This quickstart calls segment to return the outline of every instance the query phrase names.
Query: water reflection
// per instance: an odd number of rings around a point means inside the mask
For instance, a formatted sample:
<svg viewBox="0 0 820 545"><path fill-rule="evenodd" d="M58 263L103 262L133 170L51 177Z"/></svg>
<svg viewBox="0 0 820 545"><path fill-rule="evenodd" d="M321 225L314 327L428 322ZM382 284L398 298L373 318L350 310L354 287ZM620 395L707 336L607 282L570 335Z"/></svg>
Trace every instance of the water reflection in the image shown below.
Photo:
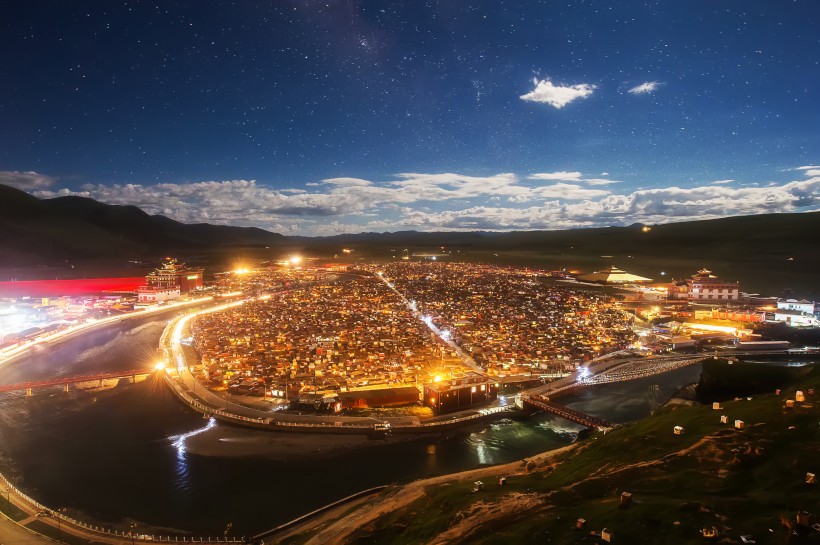
<svg viewBox="0 0 820 545"><path fill-rule="evenodd" d="M185 433L178 435L172 436L168 438L172 442L172 446L176 449L177 459L177 472L180 483L183 487L186 487L189 474L188 463L186 453L186 440L191 437L204 433L215 427L217 421L211 416L204 427Z"/></svg>

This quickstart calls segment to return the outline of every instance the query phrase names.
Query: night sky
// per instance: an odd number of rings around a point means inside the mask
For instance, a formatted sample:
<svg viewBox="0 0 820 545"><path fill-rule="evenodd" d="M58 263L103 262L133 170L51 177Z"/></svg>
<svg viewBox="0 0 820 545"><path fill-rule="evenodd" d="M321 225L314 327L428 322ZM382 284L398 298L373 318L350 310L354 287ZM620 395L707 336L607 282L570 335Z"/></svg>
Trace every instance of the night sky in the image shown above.
<svg viewBox="0 0 820 545"><path fill-rule="evenodd" d="M573 227L654 223L755 213L819 210L820 204L820 146L820 2L735 0L586 2L481 0L184 2L3 1L0 12L0 181L42 197L76 193L113 204L131 204L181 220L258 226L288 234L330 234L359 231L560 229Z"/></svg>

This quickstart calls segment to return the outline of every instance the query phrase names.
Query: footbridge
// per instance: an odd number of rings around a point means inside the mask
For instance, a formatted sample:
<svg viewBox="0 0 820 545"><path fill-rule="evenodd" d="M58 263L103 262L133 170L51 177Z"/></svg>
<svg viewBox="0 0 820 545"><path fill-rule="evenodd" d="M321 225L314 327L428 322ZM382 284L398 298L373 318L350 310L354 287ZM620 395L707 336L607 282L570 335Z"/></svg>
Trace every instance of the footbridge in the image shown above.
<svg viewBox="0 0 820 545"><path fill-rule="evenodd" d="M593 428L601 430L614 428L615 424L600 418L583 413L555 403L550 402L548 398L544 396L532 396L522 395L520 399L524 408L528 407L533 408L554 414L570 421L575 422L589 428Z"/></svg>
<svg viewBox="0 0 820 545"><path fill-rule="evenodd" d="M616 425L603 419L574 410L556 403L556 399L598 384L628 381L660 374L676 369L699 363L712 355L671 356L622 360L604 359L590 363L569 376L547 384L523 391L516 399L516 405L523 409L534 409L548 412L590 428L601 429L610 429Z"/></svg>
<svg viewBox="0 0 820 545"><path fill-rule="evenodd" d="M85 382L89 382L116 379L131 379L133 383L140 377L148 376L154 371L138 370L131 370L108 373L103 373L90 375L54 378L40 381L33 381L4 385L0 385L0 393L25 390L28 396L32 396L32 390L38 388L42 388L62 385L67 393L70 384Z"/></svg>

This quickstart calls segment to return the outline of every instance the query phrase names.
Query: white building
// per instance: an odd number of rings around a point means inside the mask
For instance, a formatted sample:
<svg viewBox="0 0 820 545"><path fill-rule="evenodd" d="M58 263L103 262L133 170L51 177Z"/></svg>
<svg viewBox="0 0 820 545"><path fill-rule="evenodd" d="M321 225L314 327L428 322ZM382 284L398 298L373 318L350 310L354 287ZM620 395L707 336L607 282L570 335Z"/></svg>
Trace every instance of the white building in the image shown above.
<svg viewBox="0 0 820 545"><path fill-rule="evenodd" d="M777 305L777 309L774 313L774 321L783 322L793 326L814 326L818 325L818 321L814 315L816 307L815 303L805 300L785 299L787 300L778 300Z"/></svg>
<svg viewBox="0 0 820 545"><path fill-rule="evenodd" d="M813 314L806 313L799 310L783 309L778 308L774 313L774 321L779 322L784 322L793 326L814 326L818 325L818 321Z"/></svg>
<svg viewBox="0 0 820 545"><path fill-rule="evenodd" d="M778 300L777 305L777 310L792 310L813 315L815 312L815 303L805 300L786 299L788 300Z"/></svg>
<svg viewBox="0 0 820 545"><path fill-rule="evenodd" d="M152 286L141 286L138 290L138 304L153 304L160 303L180 297L180 291L179 287L173 288L160 288Z"/></svg>

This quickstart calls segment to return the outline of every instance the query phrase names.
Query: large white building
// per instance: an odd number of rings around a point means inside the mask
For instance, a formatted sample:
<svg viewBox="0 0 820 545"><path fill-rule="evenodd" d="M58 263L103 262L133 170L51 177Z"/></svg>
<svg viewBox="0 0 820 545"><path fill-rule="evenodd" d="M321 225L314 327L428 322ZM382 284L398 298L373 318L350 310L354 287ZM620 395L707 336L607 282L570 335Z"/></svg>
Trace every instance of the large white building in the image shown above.
<svg viewBox="0 0 820 545"><path fill-rule="evenodd" d="M793 326L814 326L818 325L818 321L815 315L815 303L804 300L787 299L789 300L779 300L777 303L777 308L774 313L774 321L783 322Z"/></svg>

